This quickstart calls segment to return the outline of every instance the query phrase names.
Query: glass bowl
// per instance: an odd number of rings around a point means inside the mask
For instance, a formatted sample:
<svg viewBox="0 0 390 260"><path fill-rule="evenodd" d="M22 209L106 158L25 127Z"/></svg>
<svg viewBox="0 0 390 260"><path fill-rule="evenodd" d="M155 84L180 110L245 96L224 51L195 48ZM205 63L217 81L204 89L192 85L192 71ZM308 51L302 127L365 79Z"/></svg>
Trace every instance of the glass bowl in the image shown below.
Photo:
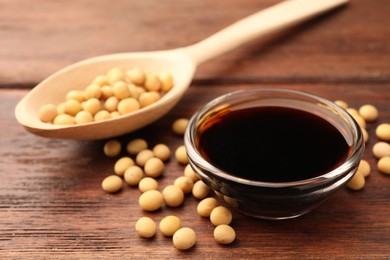
<svg viewBox="0 0 390 260"><path fill-rule="evenodd" d="M299 91L280 89L256 89L233 92L223 95L209 102L193 115L186 130L184 140L190 164L194 170L207 185L214 191L216 195L229 205L236 208L244 214L259 218L270 219L286 219L301 216L319 205L332 194L344 186L355 173L361 159L364 149L364 143L361 129L352 117L343 109L332 102L320 97ZM333 125L343 136L350 147L346 159L333 169L321 175L306 179L283 182L272 182L256 181L238 177L220 169L201 154L198 142L200 128L215 115L222 116L224 111L257 107L259 106L267 106L297 109L311 113L324 119ZM246 151L236 151L242 153ZM261 163L261 157L258 162Z"/></svg>

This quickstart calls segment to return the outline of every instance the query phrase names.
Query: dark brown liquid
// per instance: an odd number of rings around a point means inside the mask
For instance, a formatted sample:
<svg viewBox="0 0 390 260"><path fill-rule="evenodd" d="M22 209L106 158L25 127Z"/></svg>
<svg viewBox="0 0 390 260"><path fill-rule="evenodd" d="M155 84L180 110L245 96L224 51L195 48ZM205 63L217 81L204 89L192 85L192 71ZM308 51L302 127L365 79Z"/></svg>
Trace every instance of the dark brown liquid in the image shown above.
<svg viewBox="0 0 390 260"><path fill-rule="evenodd" d="M285 182L309 179L323 174L335 168L345 160L350 148L342 134L330 123L324 119L313 114L300 110L281 107L256 107L233 111L228 110L217 113L203 123L199 130L200 134L197 143L198 148L204 157L215 166L228 173L245 179L268 182Z"/></svg>

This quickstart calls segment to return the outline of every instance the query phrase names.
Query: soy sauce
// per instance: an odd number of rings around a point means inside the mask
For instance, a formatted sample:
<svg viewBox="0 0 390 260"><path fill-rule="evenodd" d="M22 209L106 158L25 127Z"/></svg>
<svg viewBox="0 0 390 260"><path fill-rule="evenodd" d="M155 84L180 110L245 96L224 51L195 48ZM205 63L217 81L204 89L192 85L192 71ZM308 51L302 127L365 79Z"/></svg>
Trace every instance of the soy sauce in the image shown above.
<svg viewBox="0 0 390 260"><path fill-rule="evenodd" d="M347 158L350 148L346 140L336 127L326 120L314 114L301 110L284 107L254 107L237 110L226 110L215 114L205 121L199 128L199 137L197 141L198 148L203 157L216 167L232 175L250 180L269 182L289 182L312 178L323 174L339 166Z"/></svg>

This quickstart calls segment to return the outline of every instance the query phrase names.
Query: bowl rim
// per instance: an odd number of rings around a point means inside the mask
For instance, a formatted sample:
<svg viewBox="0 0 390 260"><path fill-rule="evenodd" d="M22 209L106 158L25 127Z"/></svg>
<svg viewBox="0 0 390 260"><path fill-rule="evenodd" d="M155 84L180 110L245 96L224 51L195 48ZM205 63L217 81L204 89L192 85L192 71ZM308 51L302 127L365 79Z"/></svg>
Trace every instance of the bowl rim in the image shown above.
<svg viewBox="0 0 390 260"><path fill-rule="evenodd" d="M190 163L196 165L196 168L207 168L208 172L216 177L247 186L275 188L303 186L310 186L330 181L349 173L349 170L357 165L360 161L365 146L362 133L360 127L350 114L344 109L333 102L319 96L302 91L278 88L257 88L255 89L234 91L222 95L210 101L204 105L192 116L190 120L184 136L184 141ZM334 109L346 119L351 128L353 139L351 147L352 150L343 163L334 169L321 175L311 178L302 180L286 182L271 182L257 181L243 178L228 174L203 158L195 146L194 142L196 134L195 135L196 124L209 110L217 105L223 105L231 96L256 94L256 93L291 94L295 96L299 96L311 99L324 104ZM204 173L202 174L209 175Z"/></svg>

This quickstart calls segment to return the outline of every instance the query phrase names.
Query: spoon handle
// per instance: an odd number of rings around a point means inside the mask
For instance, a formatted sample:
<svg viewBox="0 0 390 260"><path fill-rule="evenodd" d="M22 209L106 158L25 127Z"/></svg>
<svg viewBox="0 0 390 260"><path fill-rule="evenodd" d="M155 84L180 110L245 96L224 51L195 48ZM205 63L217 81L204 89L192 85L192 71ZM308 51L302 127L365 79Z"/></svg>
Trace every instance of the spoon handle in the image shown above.
<svg viewBox="0 0 390 260"><path fill-rule="evenodd" d="M347 3L349 0L287 0L240 20L205 39L197 43L184 48L183 51L187 52L194 62L197 65L231 50L255 38L296 24L320 14L331 9Z"/></svg>

